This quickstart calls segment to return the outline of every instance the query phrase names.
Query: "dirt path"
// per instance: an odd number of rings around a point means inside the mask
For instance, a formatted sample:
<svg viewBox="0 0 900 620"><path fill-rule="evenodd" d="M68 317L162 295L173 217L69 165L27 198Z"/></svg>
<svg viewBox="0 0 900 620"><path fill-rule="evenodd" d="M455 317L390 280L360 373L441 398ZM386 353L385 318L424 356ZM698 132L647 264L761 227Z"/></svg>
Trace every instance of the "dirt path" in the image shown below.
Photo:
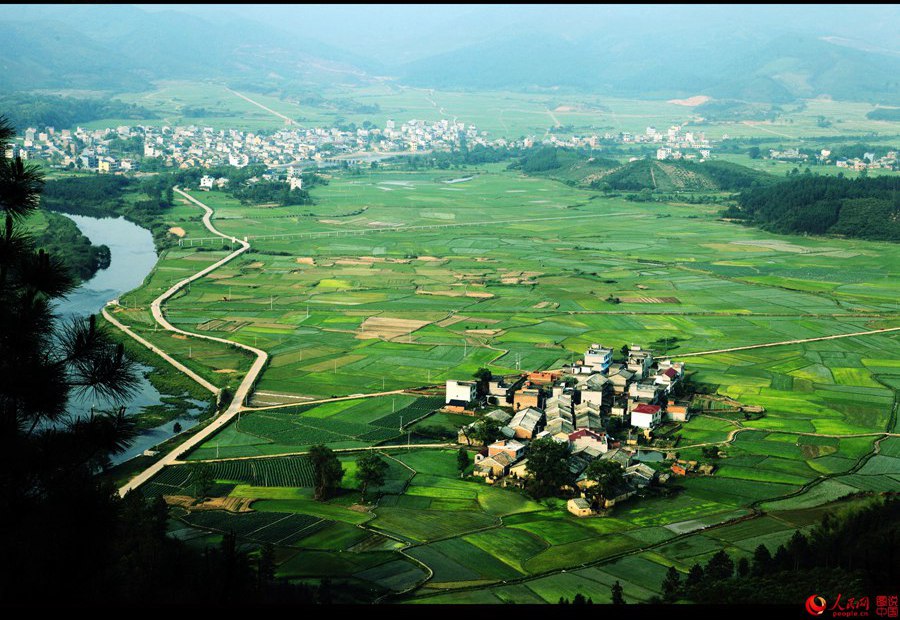
<svg viewBox="0 0 900 620"><path fill-rule="evenodd" d="M113 306L118 306L117 300L113 300L106 305L101 311L104 318L120 330L128 335L147 348L161 357L177 369L214 394L218 394L220 389L183 364L179 362L164 351L137 334L127 326L116 319L107 309Z"/></svg>
<svg viewBox="0 0 900 620"><path fill-rule="evenodd" d="M871 335L900 331L900 327L895 327L866 331L803 339L792 340L761 344L721 349L690 353L678 354L671 356L679 358L690 357L732 352L778 346L782 346L837 339L852 337Z"/></svg>
<svg viewBox="0 0 900 620"><path fill-rule="evenodd" d="M403 389L372 393L358 394L324 399L299 401L292 403L287 403L257 407L246 406L241 409L245 411L263 411L301 405L303 406L364 398L368 398L382 396L403 394L406 391Z"/></svg>

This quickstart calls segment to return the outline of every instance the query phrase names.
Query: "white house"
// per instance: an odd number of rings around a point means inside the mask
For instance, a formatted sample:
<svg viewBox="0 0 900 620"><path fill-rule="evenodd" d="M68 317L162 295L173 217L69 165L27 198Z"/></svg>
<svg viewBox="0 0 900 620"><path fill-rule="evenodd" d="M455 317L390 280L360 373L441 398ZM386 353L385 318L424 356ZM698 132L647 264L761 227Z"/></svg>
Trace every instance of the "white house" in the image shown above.
<svg viewBox="0 0 900 620"><path fill-rule="evenodd" d="M632 409L631 414L631 425L643 429L652 429L659 425L661 418L661 408L656 405L650 405L642 403Z"/></svg>
<svg viewBox="0 0 900 620"><path fill-rule="evenodd" d="M595 343L586 351L584 361L585 365L590 367L597 372L606 372L612 361L612 350Z"/></svg>
<svg viewBox="0 0 900 620"><path fill-rule="evenodd" d="M212 189L215 179L214 177L206 175L200 178L200 183L199 185L200 189L204 189L208 190Z"/></svg>
<svg viewBox="0 0 900 620"><path fill-rule="evenodd" d="M445 404L449 404L453 401L460 401L465 404L476 399L477 385L474 381L462 381L446 380L446 391Z"/></svg>

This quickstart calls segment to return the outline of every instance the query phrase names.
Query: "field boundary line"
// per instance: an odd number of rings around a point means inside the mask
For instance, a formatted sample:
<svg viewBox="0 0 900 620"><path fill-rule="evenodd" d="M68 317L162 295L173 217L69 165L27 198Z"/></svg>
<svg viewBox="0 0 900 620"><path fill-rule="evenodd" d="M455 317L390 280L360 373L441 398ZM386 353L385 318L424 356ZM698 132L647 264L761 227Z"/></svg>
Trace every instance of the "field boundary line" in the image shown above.
<svg viewBox="0 0 900 620"><path fill-rule="evenodd" d="M332 452L339 453L349 453L384 450L410 450L423 448L434 449L442 449L456 447L460 444L450 443L436 443L434 444L405 444L370 446L365 446L349 448L335 448ZM253 460L257 460L281 457L296 456L303 456L309 454L309 450L293 452L264 455L255 455L235 457L226 457L209 459L179 460L172 461L172 465L180 465L198 463L212 463L232 461Z"/></svg>
<svg viewBox="0 0 900 620"><path fill-rule="evenodd" d="M900 327L892 327L890 328L882 328L875 330L802 339L751 345L714 350L680 354L671 356L675 358L690 357L716 354L770 347L790 345L852 337L881 334L900 331Z"/></svg>

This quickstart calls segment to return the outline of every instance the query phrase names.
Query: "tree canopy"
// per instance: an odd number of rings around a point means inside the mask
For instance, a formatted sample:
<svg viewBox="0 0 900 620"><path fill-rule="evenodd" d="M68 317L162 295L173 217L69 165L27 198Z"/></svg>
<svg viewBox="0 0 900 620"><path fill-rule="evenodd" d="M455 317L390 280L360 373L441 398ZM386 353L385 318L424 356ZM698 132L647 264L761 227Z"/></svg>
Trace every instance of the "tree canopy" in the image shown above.
<svg viewBox="0 0 900 620"><path fill-rule="evenodd" d="M321 501L326 499L339 485L344 476L344 471L339 460L334 452L326 446L321 444L310 447L309 458L312 464L314 480L314 498Z"/></svg>
<svg viewBox="0 0 900 620"><path fill-rule="evenodd" d="M568 444L558 442L548 436L531 442L529 449L526 469L531 475L529 479L529 488L536 497L542 497L559 494L562 487L572 484L572 475L568 468L567 460L568 454Z"/></svg>
<svg viewBox="0 0 900 620"><path fill-rule="evenodd" d="M369 487L374 486L379 486L384 485L386 474L389 468L388 463L383 460L377 453L369 451L365 453L356 460L357 469L355 475L360 484L361 497L361 501L365 501L366 493Z"/></svg>

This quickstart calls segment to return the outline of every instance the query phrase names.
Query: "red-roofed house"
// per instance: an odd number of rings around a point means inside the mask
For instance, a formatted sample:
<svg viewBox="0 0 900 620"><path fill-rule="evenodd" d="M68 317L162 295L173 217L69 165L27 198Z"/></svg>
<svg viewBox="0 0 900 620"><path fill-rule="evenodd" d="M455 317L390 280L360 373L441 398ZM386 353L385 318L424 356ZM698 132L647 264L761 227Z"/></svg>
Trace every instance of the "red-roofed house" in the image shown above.
<svg viewBox="0 0 900 620"><path fill-rule="evenodd" d="M671 390L672 386L679 380L679 372L674 368L670 367L661 371L656 375L655 382L656 384L664 386L667 393Z"/></svg>
<svg viewBox="0 0 900 620"><path fill-rule="evenodd" d="M661 418L661 406L653 405L642 403L634 407L631 412L631 425L637 427L644 429L652 429L659 425Z"/></svg>
<svg viewBox="0 0 900 620"><path fill-rule="evenodd" d="M603 453L607 452L608 448L608 438L606 434L589 429L580 429L568 435L569 442L573 445L573 451L586 447L592 447L596 448Z"/></svg>

